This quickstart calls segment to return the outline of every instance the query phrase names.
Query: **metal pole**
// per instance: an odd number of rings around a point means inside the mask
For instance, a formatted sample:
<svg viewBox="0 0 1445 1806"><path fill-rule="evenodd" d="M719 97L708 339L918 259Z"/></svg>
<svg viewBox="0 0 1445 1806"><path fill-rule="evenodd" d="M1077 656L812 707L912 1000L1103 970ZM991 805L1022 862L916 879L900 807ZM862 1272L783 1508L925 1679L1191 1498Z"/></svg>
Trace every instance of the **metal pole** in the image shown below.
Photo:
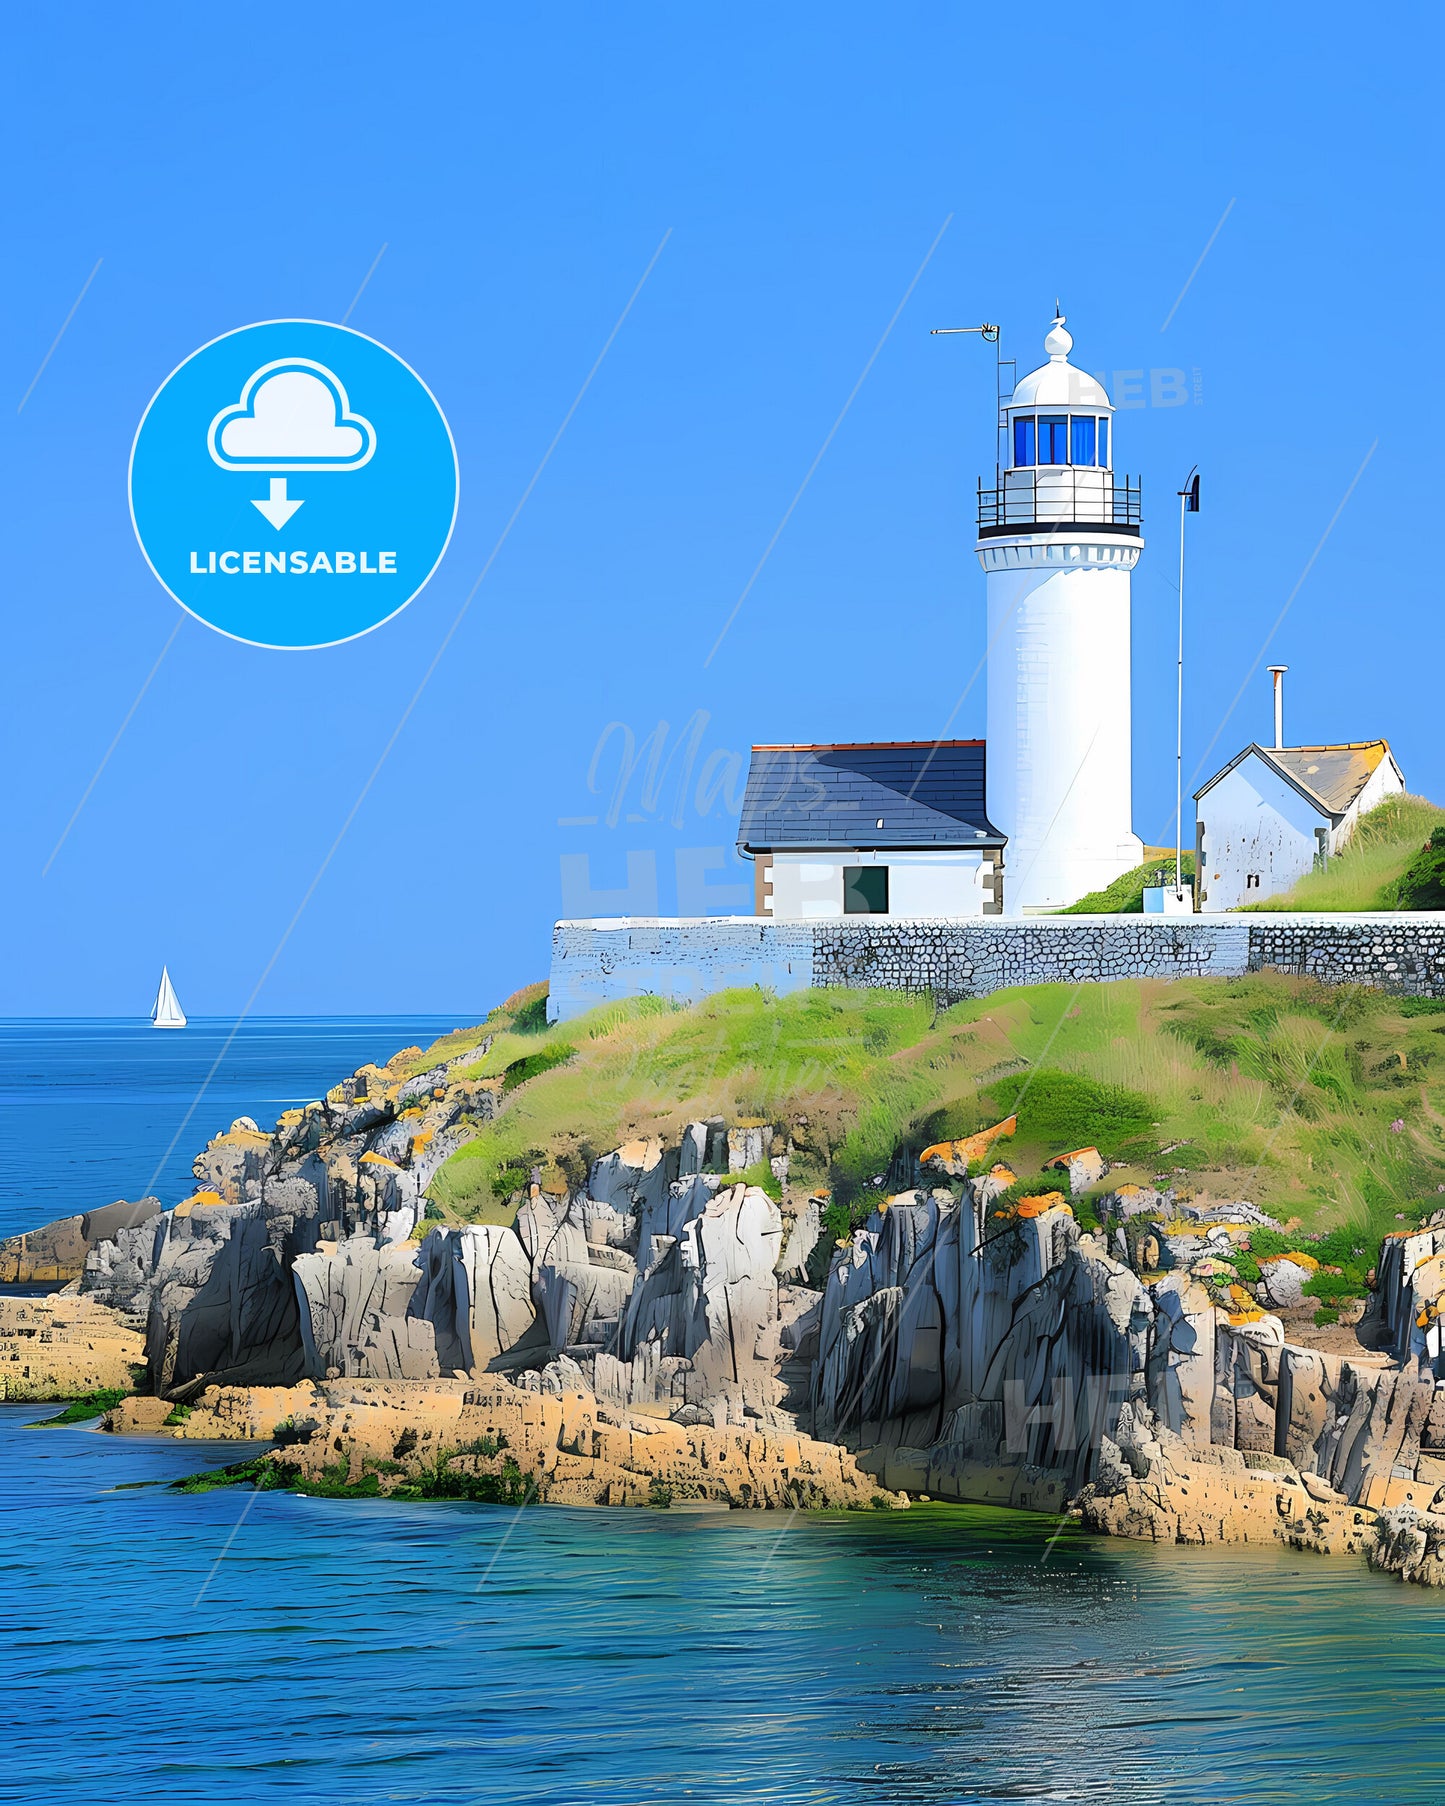
<svg viewBox="0 0 1445 1806"><path fill-rule="evenodd" d="M1185 556L1185 517L1188 497L1187 488L1180 495L1178 612L1177 709L1176 755L1176 901L1182 900L1182 714L1183 680Z"/></svg>
<svg viewBox="0 0 1445 1806"><path fill-rule="evenodd" d="M1283 749L1282 679L1289 667L1282 665L1268 667L1273 681L1274 725L1274 748Z"/></svg>

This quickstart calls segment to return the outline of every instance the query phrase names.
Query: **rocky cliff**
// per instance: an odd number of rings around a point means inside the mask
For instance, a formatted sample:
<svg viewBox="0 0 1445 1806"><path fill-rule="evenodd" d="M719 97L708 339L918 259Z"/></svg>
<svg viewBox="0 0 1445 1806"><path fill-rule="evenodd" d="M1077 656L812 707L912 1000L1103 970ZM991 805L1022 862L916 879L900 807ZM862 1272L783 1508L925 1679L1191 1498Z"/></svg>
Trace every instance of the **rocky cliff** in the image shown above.
<svg viewBox="0 0 1445 1806"><path fill-rule="evenodd" d="M151 1386L170 1417L185 1404L212 1431L248 1419L248 1396L295 1427L276 1459L302 1473L329 1471L339 1446L352 1482L413 1485L415 1460L376 1452L405 1438L367 1410L425 1414L424 1398L461 1399L455 1413L513 1413L507 1442L528 1449L538 1495L606 1501L641 1497L649 1474L671 1496L748 1503L851 1502L910 1493L1078 1513L1100 1531L1183 1540L1275 1539L1311 1549L1369 1549L1391 1570L1427 1580L1444 1571L1445 1413L1440 1322L1445 1313L1445 1216L1384 1241L1369 1310L1357 1328L1313 1336L1301 1289L1318 1263L1304 1248L1251 1261L1249 1242L1279 1228L1251 1205L1125 1185L1113 1193L1092 1148L1054 1161L1061 1190L1031 1194L991 1154L1010 1127L924 1151L909 1189L879 1199L869 1218L827 1253L818 1195L790 1189L787 1126L693 1122L676 1141L634 1140L593 1161L575 1189L546 1191L535 1174L509 1223L427 1225L425 1187L440 1158L499 1106L498 1087L462 1076L476 1050L421 1074L369 1067L267 1135L242 1118L197 1158L197 1191L174 1210L126 1223L88 1244L80 1292L143 1326ZM115 1421L152 1426L161 1411L135 1405Z"/></svg>

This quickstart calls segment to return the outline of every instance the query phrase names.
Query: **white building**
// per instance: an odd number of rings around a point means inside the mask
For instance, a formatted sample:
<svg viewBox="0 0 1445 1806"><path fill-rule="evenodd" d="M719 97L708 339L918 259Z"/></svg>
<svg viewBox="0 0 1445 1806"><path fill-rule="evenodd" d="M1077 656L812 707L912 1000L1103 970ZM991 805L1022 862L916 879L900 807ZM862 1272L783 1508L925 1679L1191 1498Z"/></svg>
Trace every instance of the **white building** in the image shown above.
<svg viewBox="0 0 1445 1806"><path fill-rule="evenodd" d="M755 746L752 755L738 838L739 852L755 862L755 914L784 921L870 915L934 919L999 914L1002 906L1003 838L986 817L985 744L974 740Z"/></svg>
<svg viewBox="0 0 1445 1806"><path fill-rule="evenodd" d="M1113 475L1113 408L1098 380L1067 361L1073 341L1059 313L1045 340L1048 362L1019 380L1003 411L1007 464L998 470L992 491L980 485L978 555L987 577L987 813L1008 840L1007 914L1054 910L1104 886L1143 860L1142 844L1132 831L1130 576L1142 549L1139 487Z"/></svg>
<svg viewBox="0 0 1445 1806"><path fill-rule="evenodd" d="M1322 866L1345 845L1359 818L1384 799L1405 789L1404 778L1385 740L1310 747L1248 746L1196 792L1196 856L1201 910L1211 913L1225 911L1289 889L1300 877Z"/></svg>

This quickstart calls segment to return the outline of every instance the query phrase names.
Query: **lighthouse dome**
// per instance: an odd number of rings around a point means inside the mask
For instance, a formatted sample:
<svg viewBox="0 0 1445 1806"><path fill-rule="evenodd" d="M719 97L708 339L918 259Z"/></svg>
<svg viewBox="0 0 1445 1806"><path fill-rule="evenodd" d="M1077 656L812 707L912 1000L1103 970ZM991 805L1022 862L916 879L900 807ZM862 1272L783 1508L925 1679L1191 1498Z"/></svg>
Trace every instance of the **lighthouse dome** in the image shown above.
<svg viewBox="0 0 1445 1806"><path fill-rule="evenodd" d="M1065 327L1065 317L1058 310L1044 344L1049 360L1019 380L1007 405L1009 409L1046 407L1077 408L1112 411L1108 396L1098 379L1067 361L1074 340Z"/></svg>

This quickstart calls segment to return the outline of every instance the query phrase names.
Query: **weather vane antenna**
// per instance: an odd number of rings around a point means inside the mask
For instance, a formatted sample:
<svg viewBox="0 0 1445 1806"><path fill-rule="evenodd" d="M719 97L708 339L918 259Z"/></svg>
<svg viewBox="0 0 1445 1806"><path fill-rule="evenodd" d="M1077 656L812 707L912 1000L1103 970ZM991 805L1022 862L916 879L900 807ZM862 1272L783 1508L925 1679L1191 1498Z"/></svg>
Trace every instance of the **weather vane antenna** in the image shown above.
<svg viewBox="0 0 1445 1806"><path fill-rule="evenodd" d="M998 414L998 441L997 460L1002 464L1004 453L1003 435L1005 428L1004 404L1006 395L1012 390L1012 383L1005 389L1003 374L1004 367L1016 368L1014 360L1003 360L1000 349L996 354L996 383ZM985 342L1000 346L1000 326L996 323L984 323L975 326L940 328L931 329L930 336L966 334L979 334Z"/></svg>

